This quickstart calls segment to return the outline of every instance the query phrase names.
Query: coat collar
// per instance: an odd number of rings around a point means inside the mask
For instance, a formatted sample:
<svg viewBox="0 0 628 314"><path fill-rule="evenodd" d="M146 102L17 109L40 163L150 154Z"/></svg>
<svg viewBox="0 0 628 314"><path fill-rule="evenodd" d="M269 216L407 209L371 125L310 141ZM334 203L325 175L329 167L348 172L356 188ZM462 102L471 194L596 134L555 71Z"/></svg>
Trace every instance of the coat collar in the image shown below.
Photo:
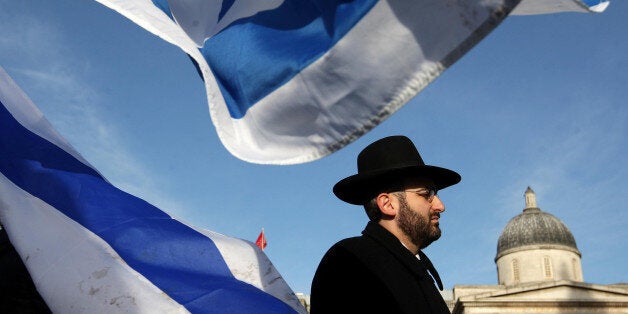
<svg viewBox="0 0 628 314"><path fill-rule="evenodd" d="M366 227L362 232L363 235L373 239L388 250L392 254L406 267L415 274L422 277L426 276L428 270L440 289L443 290L443 286L439 275L435 268L427 256L421 251L419 251L420 260L401 243L401 241L386 229L375 222L369 221Z"/></svg>

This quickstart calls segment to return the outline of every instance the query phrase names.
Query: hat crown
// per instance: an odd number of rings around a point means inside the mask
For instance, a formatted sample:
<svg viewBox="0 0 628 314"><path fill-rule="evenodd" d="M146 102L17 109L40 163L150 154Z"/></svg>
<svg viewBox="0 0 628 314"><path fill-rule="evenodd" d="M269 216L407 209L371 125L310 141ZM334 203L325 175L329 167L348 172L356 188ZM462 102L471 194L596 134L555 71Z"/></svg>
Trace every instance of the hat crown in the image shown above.
<svg viewBox="0 0 628 314"><path fill-rule="evenodd" d="M383 170L409 167L416 166L424 166L425 164L418 151L410 139L404 136L390 136L374 142L362 150L357 159L358 173L370 172Z"/></svg>
<svg viewBox="0 0 628 314"><path fill-rule="evenodd" d="M410 139L401 135L383 138L365 147L359 154L357 159L358 173L340 180L333 188L334 194L342 200L352 204L363 205L384 189L388 189L394 183L401 179L411 177L424 177L432 180L435 188L439 190L458 183L461 179L459 174L451 170L425 164L417 149Z"/></svg>

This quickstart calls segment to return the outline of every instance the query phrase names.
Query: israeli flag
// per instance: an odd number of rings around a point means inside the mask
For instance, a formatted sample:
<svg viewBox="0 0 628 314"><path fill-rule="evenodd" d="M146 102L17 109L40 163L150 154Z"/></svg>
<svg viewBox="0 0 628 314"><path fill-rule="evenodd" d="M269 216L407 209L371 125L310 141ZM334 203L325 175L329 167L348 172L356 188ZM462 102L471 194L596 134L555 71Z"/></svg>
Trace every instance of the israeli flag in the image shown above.
<svg viewBox="0 0 628 314"><path fill-rule="evenodd" d="M58 134L29 99L4 70L0 67L0 220L31 276L39 293L54 313L284 313L307 313L295 295L265 255L254 243L195 228L178 221L152 205L111 185Z"/></svg>
<svg viewBox="0 0 628 314"><path fill-rule="evenodd" d="M96 0L185 51L194 60L205 83L211 118L222 143L233 155L248 162L266 164L293 164L311 161L335 152L375 127L400 108L487 35L521 3L520 14L537 14L564 11L601 11L603 5L595 6L579 0L329 0Z"/></svg>

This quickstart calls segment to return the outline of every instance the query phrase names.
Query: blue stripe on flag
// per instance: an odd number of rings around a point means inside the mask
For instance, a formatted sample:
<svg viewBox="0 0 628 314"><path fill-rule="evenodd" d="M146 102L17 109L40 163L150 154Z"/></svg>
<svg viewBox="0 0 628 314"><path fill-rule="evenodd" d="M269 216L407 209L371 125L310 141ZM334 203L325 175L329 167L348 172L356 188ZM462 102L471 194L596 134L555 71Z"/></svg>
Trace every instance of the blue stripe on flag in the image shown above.
<svg viewBox="0 0 628 314"><path fill-rule="evenodd" d="M593 6L597 5L603 2L607 2L609 0L582 0L582 2L583 2L590 7Z"/></svg>
<svg viewBox="0 0 628 314"><path fill-rule="evenodd" d="M275 9L260 12L250 17L240 19L206 41L200 50L213 72L232 118L242 118L255 103L296 76L300 71L315 61L334 45L376 4L376 0L315 1L295 0L287 0ZM173 18L166 0L153 0L154 5Z"/></svg>
<svg viewBox="0 0 628 314"><path fill-rule="evenodd" d="M23 127L0 101L0 171L17 186L49 204L102 238L133 268L162 290L169 296L192 312L224 313L226 308L235 313L292 313L296 312L285 303L247 283L238 280L233 277L220 252L210 239L174 219L150 204L116 188L104 180L96 171L82 163L66 152Z"/></svg>

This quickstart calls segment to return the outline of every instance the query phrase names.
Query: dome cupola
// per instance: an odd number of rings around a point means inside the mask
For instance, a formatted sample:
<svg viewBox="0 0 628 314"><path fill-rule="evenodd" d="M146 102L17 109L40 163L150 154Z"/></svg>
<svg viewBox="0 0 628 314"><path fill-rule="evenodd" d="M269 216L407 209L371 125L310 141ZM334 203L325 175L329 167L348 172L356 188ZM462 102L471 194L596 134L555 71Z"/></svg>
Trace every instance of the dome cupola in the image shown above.
<svg viewBox="0 0 628 314"><path fill-rule="evenodd" d="M504 228L498 240L497 253L496 259L503 255L513 250L517 250L529 246L564 246L565 249L572 250L580 255L574 238L572 234L565 224L553 215L542 211L537 207L535 193L529 186L525 193L525 198L526 206L521 214L511 219L509 223Z"/></svg>

